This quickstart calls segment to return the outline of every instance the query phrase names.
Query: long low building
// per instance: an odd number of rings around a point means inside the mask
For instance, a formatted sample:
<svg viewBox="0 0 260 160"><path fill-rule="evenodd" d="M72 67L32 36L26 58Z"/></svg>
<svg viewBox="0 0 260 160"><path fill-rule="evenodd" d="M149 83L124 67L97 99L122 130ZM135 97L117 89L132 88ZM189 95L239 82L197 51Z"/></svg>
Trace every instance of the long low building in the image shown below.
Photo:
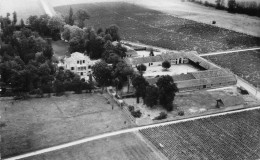
<svg viewBox="0 0 260 160"><path fill-rule="evenodd" d="M215 70L210 70L195 72L191 72L187 74L172 76L174 81L178 87L179 91L190 91L206 89L223 87L226 86L235 85L237 82L236 77L232 74L228 72L223 69L217 69ZM148 83L152 85L156 84L156 83L159 78L160 77L155 77L157 78L153 78L147 79Z"/></svg>

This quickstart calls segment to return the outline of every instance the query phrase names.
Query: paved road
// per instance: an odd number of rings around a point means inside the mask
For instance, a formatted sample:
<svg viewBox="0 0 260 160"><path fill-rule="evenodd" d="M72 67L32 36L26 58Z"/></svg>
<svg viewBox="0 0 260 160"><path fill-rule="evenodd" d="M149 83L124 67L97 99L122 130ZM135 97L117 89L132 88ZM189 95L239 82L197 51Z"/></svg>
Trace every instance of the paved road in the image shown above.
<svg viewBox="0 0 260 160"><path fill-rule="evenodd" d="M113 132L101 134L95 136L89 137L75 141L59 145L44 149L39 150L13 157L4 159L2 160L16 160L29 157L54 151L77 145L92 141L100 139L117 135L131 132L138 131L144 129L151 128L173 124L196 120L206 118L224 115L236 113L246 111L258 109L260 109L260 106L256 107L255 107L238 110L231 111L220 113L213 114L209 115L200 116L192 118L185 119L173 121L165 122L162 123L149 125L131 128Z"/></svg>
<svg viewBox="0 0 260 160"><path fill-rule="evenodd" d="M256 48L252 48L246 49L236 50L226 51L220 52L216 52L204 54L200 54L201 57L208 56L217 55L221 54L225 54L239 52L249 51L256 50L260 50L260 48L258 47Z"/></svg>

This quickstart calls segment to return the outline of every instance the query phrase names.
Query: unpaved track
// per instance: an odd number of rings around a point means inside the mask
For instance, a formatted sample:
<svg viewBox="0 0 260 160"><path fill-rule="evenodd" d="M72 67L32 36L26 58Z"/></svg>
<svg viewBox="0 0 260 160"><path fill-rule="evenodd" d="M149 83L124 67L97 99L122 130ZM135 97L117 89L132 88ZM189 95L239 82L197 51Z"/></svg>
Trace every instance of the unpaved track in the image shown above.
<svg viewBox="0 0 260 160"><path fill-rule="evenodd" d="M101 134L95 136L89 137L75 141L59 145L44 149L32 152L9 158L3 159L4 160L16 160L29 157L38 155L54 151L77 145L92 141L100 139L117 135L126 133L138 131L144 129L157 127L162 126L179 123L201 119L213 117L230 114L247 111L258 109L260 109L260 106L256 107L255 107L237 110L214 114L201 116L179 120L166 122L144 126L131 128L129 129L125 129L118 131Z"/></svg>
<svg viewBox="0 0 260 160"><path fill-rule="evenodd" d="M220 52L216 52L204 54L203 54L198 55L202 57L206 56L210 56L222 54L234 53L247 51L260 50L260 47L256 48L252 48L246 49L236 50L224 51Z"/></svg>

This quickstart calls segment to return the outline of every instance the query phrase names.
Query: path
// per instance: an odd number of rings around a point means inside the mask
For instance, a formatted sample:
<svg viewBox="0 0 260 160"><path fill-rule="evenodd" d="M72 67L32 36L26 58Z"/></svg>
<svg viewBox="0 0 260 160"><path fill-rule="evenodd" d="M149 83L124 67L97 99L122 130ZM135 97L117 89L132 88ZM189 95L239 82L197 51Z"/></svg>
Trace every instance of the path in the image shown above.
<svg viewBox="0 0 260 160"><path fill-rule="evenodd" d="M260 47L256 47L256 48L243 49L237 50L224 51L220 52L215 52L204 54L200 54L199 56L203 57L207 56L211 56L215 55L224 54L232 53L241 52L247 51L260 50Z"/></svg>
<svg viewBox="0 0 260 160"><path fill-rule="evenodd" d="M256 107L255 107L237 110L225 112L223 113L219 113L208 115L201 116L179 120L172 121L155 124L148 125L144 126L136 127L128 129L124 129L119 131L112 132L101 134L95 136L89 137L75 141L47 148L35 151L20 155L9 158L3 159L4 160L16 160L29 157L38 155L54 151L77 145L92 141L100 139L109 137L126 133L138 131L144 129L157 127L162 126L179 123L201 119L213 117L230 114L247 111L258 109L260 109L260 106Z"/></svg>

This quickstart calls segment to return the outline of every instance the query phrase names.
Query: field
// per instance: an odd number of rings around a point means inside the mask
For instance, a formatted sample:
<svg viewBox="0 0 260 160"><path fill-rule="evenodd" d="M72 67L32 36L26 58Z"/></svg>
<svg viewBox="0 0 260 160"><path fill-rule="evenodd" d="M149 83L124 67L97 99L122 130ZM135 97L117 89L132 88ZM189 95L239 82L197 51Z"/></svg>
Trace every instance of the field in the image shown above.
<svg viewBox="0 0 260 160"><path fill-rule="evenodd" d="M7 12L11 14L10 18L12 19L12 14L15 10L17 14L17 18L18 22L16 23L20 23L20 19L23 19L26 24L26 22L27 18L32 15L36 15L39 16L45 14L53 15L56 13L46 0L22 0L24 1L18 0L1 0L0 3L0 16L6 16Z"/></svg>
<svg viewBox="0 0 260 160"><path fill-rule="evenodd" d="M44 160L48 159L55 160L112 160L159 160L160 158L153 152L151 148L147 146L147 144L139 139L134 133L127 133L103 139L93 141L79 145L52 152L24 159L22 160Z"/></svg>
<svg viewBox="0 0 260 160"><path fill-rule="evenodd" d="M85 4L71 5L75 12L81 8L86 9L89 13L91 17L86 24L88 26L94 26L96 29L100 27L105 28L112 24L117 24L120 28L122 39L156 46L176 50L195 50L201 53L205 53L224 50L240 48L246 48L256 46L260 46L260 38L250 36L229 30L220 28L214 26L196 22L195 21L179 18L168 14L127 3L121 3L101 3ZM63 15L68 14L69 6L63 6L61 7L56 7L55 10L63 14Z"/></svg>
<svg viewBox="0 0 260 160"><path fill-rule="evenodd" d="M260 118L260 110L253 110L234 114L216 117L181 123L141 130L140 132L156 146L164 155L173 160L186 160L190 159L195 160L207 159L230 160L255 160L260 158Z"/></svg>
<svg viewBox="0 0 260 160"><path fill-rule="evenodd" d="M237 75L241 77L249 82L255 86L259 85L260 87L260 51L245 51L247 52L232 53L203 57L210 60L216 64L220 65L221 67L229 69Z"/></svg>
<svg viewBox="0 0 260 160"><path fill-rule="evenodd" d="M131 122L127 119L121 109L110 99L110 104L107 103L108 99L103 96L110 97L106 94L102 95L98 94L88 94L74 95L75 94L66 96L36 99L32 99L21 101L16 101L5 99L1 99L0 111L1 115L1 136L2 140L1 145L2 150L1 151L2 157L6 157L56 145L63 143L72 141L106 132L118 130L132 126ZM113 110L112 105L114 105Z"/></svg>

